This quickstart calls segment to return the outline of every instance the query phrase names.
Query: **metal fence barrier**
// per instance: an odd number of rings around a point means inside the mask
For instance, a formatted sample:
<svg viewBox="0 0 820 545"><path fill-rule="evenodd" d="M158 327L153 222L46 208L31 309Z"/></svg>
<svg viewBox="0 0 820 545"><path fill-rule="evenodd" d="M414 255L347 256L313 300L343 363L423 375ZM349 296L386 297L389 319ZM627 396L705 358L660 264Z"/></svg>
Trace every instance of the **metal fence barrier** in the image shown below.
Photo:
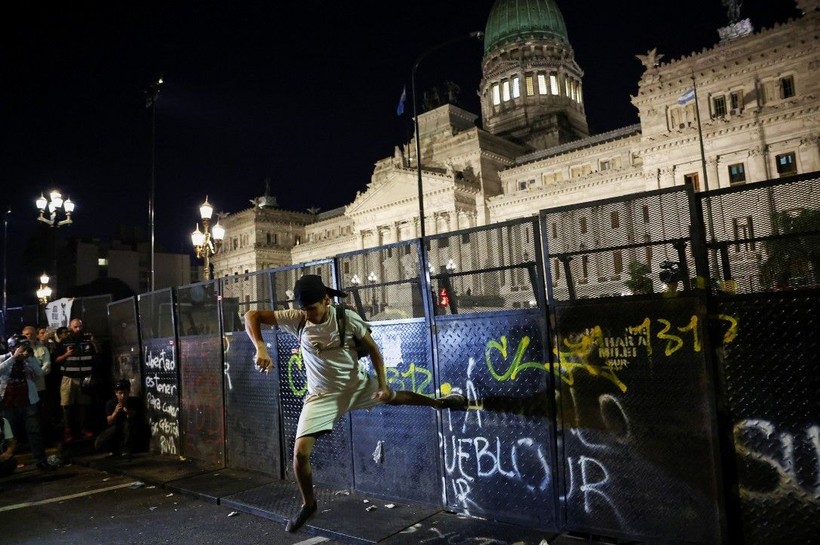
<svg viewBox="0 0 820 545"><path fill-rule="evenodd" d="M816 375L810 368L816 350L817 174L697 195L673 189L542 211L539 217L428 237L424 252L417 240L347 253L329 259L137 296L135 306L120 302L108 306L117 359L134 346L134 307L141 357L138 373L124 356L115 373L141 375L154 452L188 456L290 478L291 453L305 380L294 338L274 330L263 331L279 372L266 376L255 372L251 361L254 350L243 331L242 315L250 308L281 309L290 307L294 281L305 273L320 274L326 283L352 293L348 302L372 323L373 335L385 354L391 384L430 396L465 391L472 402L469 412L453 413L389 407L349 415L317 445L314 460L317 478L325 484L375 491L529 526L652 541L700 543L785 543L798 524L805 539L818 534L817 447ZM797 247L801 258L781 261L782 250ZM745 273L740 261L757 263ZM410 478L421 486L401 486Z"/></svg>

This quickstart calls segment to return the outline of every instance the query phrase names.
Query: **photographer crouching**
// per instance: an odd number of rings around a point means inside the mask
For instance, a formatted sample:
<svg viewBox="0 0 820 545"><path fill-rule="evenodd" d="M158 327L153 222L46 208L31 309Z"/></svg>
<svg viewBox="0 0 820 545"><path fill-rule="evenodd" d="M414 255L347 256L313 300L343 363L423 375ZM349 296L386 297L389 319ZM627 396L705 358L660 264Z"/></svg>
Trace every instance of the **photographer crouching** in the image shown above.
<svg viewBox="0 0 820 545"><path fill-rule="evenodd" d="M14 436L22 438L25 429L32 455L36 463L36 467L42 471L49 471L54 469L47 461L41 429L38 408L39 399L35 379L42 376L43 372L33 353L29 340L22 335L16 334L8 339L8 348L10 353L0 364L0 397L2 401L3 416L9 421Z"/></svg>

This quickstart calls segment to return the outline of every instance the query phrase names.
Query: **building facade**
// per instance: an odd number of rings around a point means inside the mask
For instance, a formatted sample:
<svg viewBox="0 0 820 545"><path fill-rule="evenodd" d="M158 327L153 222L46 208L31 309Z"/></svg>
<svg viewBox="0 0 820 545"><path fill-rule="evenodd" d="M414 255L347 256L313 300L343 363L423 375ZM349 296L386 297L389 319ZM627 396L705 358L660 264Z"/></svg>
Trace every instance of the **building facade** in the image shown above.
<svg viewBox="0 0 820 545"><path fill-rule="evenodd" d="M797 0L804 16L756 33L747 19L720 30L721 42L701 52L664 63L656 50L638 56L645 69L632 102L638 111L640 123L602 134L589 136L584 108L581 67L575 61L561 12L554 0L497 0L488 16L480 87L481 117L449 104L418 115L425 212L425 233L431 235L536 215L542 209L688 184L701 191L820 170L820 59L818 43L819 0ZM396 147L393 155L377 161L369 185L345 207L319 215L296 213L259 205L224 219L230 241L213 260L219 277L295 263L304 263L342 253L420 237L415 139L405 145Z"/></svg>

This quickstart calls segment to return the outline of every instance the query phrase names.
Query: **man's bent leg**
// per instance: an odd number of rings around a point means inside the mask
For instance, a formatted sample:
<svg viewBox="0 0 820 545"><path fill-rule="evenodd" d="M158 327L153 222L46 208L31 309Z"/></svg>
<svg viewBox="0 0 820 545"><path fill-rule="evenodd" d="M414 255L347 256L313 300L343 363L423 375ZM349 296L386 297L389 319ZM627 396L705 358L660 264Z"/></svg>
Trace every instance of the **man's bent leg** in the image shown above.
<svg viewBox="0 0 820 545"><path fill-rule="evenodd" d="M392 405L406 405L429 406L438 409L466 409L468 404L466 397L460 394L451 394L439 399L427 397L412 391L404 390L395 391L395 397L386 403Z"/></svg>
<svg viewBox="0 0 820 545"><path fill-rule="evenodd" d="M310 458L316 441L316 437L312 435L306 435L296 439L294 447L293 458L293 468L299 490L302 497L302 505L299 512L293 519L289 520L286 526L286 531L291 532L297 531L317 510L317 505L313 490L312 473Z"/></svg>

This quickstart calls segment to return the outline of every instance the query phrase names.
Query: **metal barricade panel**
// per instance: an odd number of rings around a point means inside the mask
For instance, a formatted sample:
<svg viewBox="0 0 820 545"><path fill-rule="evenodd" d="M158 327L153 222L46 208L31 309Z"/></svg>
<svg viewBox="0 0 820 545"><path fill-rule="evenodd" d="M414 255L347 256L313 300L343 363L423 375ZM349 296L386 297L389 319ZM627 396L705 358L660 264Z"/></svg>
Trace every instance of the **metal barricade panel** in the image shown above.
<svg viewBox="0 0 820 545"><path fill-rule="evenodd" d="M820 350L817 334L820 329L820 295L815 291L793 291L721 298L718 302L716 320L722 340L721 355L732 422L744 540L746 545L781 545L815 542L820 534L820 446L820 406L818 399L820 376L817 372L817 355Z"/></svg>
<svg viewBox="0 0 820 545"><path fill-rule="evenodd" d="M187 457L219 465L224 465L224 439L223 352L220 325L219 295L217 291L217 283L212 281L179 288L176 293L177 298L176 313L180 378L180 395L181 405L180 422L182 429L182 453Z"/></svg>
<svg viewBox="0 0 820 545"><path fill-rule="evenodd" d="M146 414L151 433L150 450L155 453L176 455L181 454L180 441L179 408L179 387L175 338L145 339L143 346L144 389L146 398Z"/></svg>
<svg viewBox="0 0 820 545"><path fill-rule="evenodd" d="M380 406L367 411L351 412L355 490L432 504L440 504L442 495L439 462L438 428L436 412L428 407ZM382 351L388 383L393 390L408 390L430 397L435 397L435 383L431 364L429 335L426 322L417 320L396 322L390 321L373 324L371 334ZM369 372L374 373L371 364Z"/></svg>
<svg viewBox="0 0 820 545"><path fill-rule="evenodd" d="M180 336L179 350L180 372L180 423L182 427L182 454L189 458L208 462L213 465L224 465L224 442L225 438L223 408L224 404L222 379L223 374L221 337L212 335Z"/></svg>
<svg viewBox="0 0 820 545"><path fill-rule="evenodd" d="M170 288L138 296L139 325L142 336L142 351L143 387L145 394L147 420L150 427L150 451L156 453L174 455L181 455L179 414L180 400L177 343L174 331L173 295Z"/></svg>
<svg viewBox="0 0 820 545"><path fill-rule="evenodd" d="M139 332L136 310L136 298L129 298L108 304L108 318L111 335L112 364L111 375L112 383L122 379L130 380L131 388L131 395L143 398L142 375L140 366L141 358Z"/></svg>
<svg viewBox="0 0 820 545"><path fill-rule="evenodd" d="M295 435L304 397L307 391L307 379L296 340L293 336L282 331L278 331L276 336L277 358L281 387L281 398L286 466L285 473L292 478L293 447L296 439ZM332 433L324 435L317 440L311 460L315 482L333 486L349 488L353 487L353 473L350 422L350 415L346 414L335 426Z"/></svg>
<svg viewBox="0 0 820 545"><path fill-rule="evenodd" d="M537 309L485 315L460 316L457 320L439 320L436 338L441 392L458 391L465 393L472 404L469 411L444 411L441 445L447 506L455 510L543 529L557 529L554 476L555 470L553 417L550 410L551 383L546 348L543 344L546 321Z"/></svg>
<svg viewBox="0 0 820 545"><path fill-rule="evenodd" d="M227 466L262 472L281 478L283 474L281 440L281 416L279 412L280 386L278 373L260 374L253 363L255 348L245 333L226 333L225 380ZM275 332L265 328L262 332L265 343L275 346Z"/></svg>
<svg viewBox="0 0 820 545"><path fill-rule="evenodd" d="M556 334L558 391L562 452L562 497L567 529L644 539L709 544L720 543L720 504L717 479L717 454L713 388L702 349L704 315L696 309L705 307L696 297L583 301L556 306Z"/></svg>

